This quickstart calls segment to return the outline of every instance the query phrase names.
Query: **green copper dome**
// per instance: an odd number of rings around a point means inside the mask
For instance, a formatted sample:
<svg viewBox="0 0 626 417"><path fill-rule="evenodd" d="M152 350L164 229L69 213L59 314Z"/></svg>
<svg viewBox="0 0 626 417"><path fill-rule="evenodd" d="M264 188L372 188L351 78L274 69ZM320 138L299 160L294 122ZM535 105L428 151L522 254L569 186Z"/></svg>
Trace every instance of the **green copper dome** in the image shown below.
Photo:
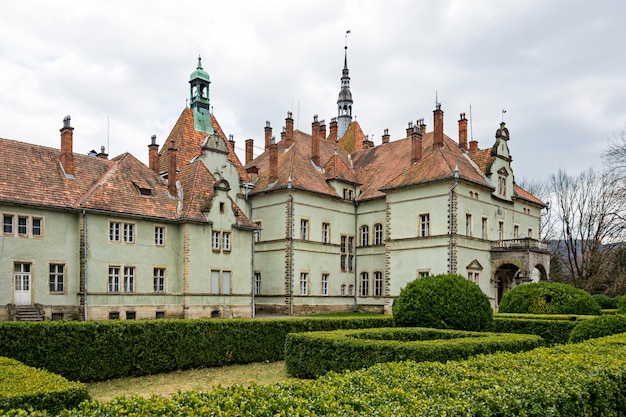
<svg viewBox="0 0 626 417"><path fill-rule="evenodd" d="M199 55L198 60L198 64L197 68L190 76L190 81L192 81L196 79L201 79L205 81L210 82L209 74L205 71L203 69L201 61L201 57Z"/></svg>

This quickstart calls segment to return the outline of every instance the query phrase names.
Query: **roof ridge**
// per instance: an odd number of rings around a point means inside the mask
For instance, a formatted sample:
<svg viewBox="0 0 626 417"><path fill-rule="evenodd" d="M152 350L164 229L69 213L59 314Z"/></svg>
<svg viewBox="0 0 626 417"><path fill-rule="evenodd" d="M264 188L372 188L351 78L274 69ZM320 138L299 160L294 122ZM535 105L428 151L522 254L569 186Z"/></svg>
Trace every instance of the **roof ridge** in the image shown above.
<svg viewBox="0 0 626 417"><path fill-rule="evenodd" d="M95 191L113 171L118 167L119 161L117 160L112 162L110 165L92 185L70 206L73 208L77 208L84 204L93 194Z"/></svg>

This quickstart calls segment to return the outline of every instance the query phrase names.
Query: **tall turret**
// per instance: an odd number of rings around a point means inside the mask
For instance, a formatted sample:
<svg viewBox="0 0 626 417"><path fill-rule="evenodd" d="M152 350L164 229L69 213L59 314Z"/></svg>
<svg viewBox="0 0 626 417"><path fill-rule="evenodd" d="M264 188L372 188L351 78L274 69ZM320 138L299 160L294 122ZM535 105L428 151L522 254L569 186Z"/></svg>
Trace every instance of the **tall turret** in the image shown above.
<svg viewBox="0 0 626 417"><path fill-rule="evenodd" d="M352 120L352 109L353 101L350 89L350 81L349 72L347 64L347 43L344 48L345 49L344 66L341 79L341 89L337 100L338 110L338 116L337 120L338 124L337 138L339 139L343 137L347 131Z"/></svg>
<svg viewBox="0 0 626 417"><path fill-rule="evenodd" d="M209 134L213 134L214 132L211 121L210 108L209 88L210 82L209 74L205 71L203 69L200 56L199 55L197 69L190 75L190 107L193 111L194 115L194 127L196 131L200 131Z"/></svg>

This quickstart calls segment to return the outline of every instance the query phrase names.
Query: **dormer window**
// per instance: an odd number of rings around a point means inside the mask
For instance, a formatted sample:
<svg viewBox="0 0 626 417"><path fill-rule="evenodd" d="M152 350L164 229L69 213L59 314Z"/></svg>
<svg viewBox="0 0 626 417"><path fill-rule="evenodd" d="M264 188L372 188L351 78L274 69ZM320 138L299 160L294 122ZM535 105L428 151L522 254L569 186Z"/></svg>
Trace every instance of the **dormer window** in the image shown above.
<svg viewBox="0 0 626 417"><path fill-rule="evenodd" d="M354 192L353 189L345 188L343 190L343 198L347 200L353 200L354 196Z"/></svg>
<svg viewBox="0 0 626 417"><path fill-rule="evenodd" d="M498 171L498 186L497 191L499 196L506 197L507 195L507 182L508 172L503 168Z"/></svg>

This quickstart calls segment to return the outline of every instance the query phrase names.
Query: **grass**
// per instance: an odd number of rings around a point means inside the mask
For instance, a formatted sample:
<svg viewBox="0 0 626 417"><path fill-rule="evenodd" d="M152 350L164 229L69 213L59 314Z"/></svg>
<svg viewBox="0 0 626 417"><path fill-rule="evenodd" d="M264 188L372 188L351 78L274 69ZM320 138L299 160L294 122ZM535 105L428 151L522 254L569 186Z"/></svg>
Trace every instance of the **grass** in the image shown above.
<svg viewBox="0 0 626 417"><path fill-rule="evenodd" d="M208 391L217 386L229 386L235 384L249 385L253 383L266 385L296 379L287 375L284 361L267 363L256 363L190 370L131 378L122 378L108 381L91 383L86 384L91 397L98 400L107 401L115 397L123 395L138 395L144 397L148 397L152 395L163 396L170 396L179 391L197 390Z"/></svg>

